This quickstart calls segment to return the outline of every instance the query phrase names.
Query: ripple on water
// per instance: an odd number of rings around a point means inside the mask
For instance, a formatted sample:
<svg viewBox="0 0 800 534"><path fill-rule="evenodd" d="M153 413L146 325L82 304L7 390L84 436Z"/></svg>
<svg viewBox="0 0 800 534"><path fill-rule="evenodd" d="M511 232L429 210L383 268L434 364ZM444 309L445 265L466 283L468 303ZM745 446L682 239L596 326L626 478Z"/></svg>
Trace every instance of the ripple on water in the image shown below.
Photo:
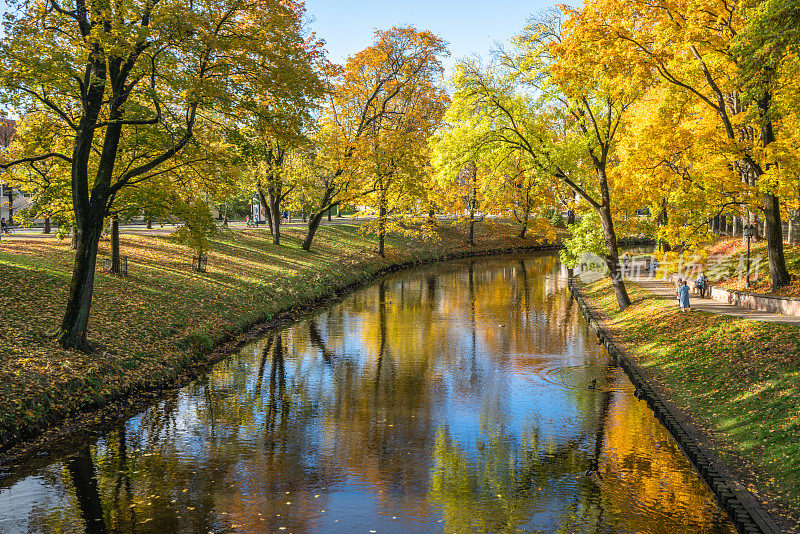
<svg viewBox="0 0 800 534"><path fill-rule="evenodd" d="M553 385L566 389L575 390L594 390L603 392L624 391L633 391L632 385L624 379L624 370L616 366L604 365L580 365L566 366L560 365L556 362L537 366L535 370L535 379L541 383ZM593 388L592 380L596 381Z"/></svg>

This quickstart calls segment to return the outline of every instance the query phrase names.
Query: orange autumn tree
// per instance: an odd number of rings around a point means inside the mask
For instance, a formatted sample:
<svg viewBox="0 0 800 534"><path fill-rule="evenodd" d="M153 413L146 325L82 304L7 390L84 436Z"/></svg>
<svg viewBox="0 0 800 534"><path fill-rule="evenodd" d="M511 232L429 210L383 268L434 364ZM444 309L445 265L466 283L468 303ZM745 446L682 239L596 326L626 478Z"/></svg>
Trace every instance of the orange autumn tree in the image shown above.
<svg viewBox="0 0 800 534"><path fill-rule="evenodd" d="M618 153L620 162L615 172L614 182L622 185L619 190L623 206L648 206L655 217L657 237L668 251L672 246L698 247L708 239L708 218L725 214L740 214L743 208L755 209L757 202L757 190L741 180L739 174L726 157L717 150L714 122L706 110L684 94L660 83L651 88L632 108L628 114Z"/></svg>
<svg viewBox="0 0 800 534"><path fill-rule="evenodd" d="M424 93L432 91L442 70L440 58L448 54L444 42L429 31L423 31L410 27L395 27L388 30L376 32L374 44L349 58L343 68L331 69L328 101L322 108L315 138L314 165L320 172L316 174L319 196L309 221L303 248L308 251L324 213L346 202L353 202L379 189L371 179L375 176L366 170L375 163L375 146L381 144L380 136L390 131L394 134L424 131L428 126L414 123L407 114L411 109L419 119L430 122L436 111L435 102L443 96ZM413 111L415 98L427 99L430 104ZM399 143L392 141L393 146L400 147Z"/></svg>

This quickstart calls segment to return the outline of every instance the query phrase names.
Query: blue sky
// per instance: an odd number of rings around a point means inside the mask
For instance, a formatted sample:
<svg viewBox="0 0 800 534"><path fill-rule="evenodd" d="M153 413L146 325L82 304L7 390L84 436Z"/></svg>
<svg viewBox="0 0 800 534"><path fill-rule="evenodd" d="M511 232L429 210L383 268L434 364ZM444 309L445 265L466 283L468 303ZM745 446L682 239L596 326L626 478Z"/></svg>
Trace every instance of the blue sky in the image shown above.
<svg viewBox="0 0 800 534"><path fill-rule="evenodd" d="M307 0L307 10L312 21L310 25L317 35L325 40L330 59L338 63L343 63L346 57L371 45L374 29L387 29L393 26L410 24L421 30L429 30L448 42L452 55L445 63L448 68L457 59L477 54L487 59L495 42L506 42L521 30L528 16L557 3L551 0L461 0L412 0L389 2L382 1L368 2L353 0Z"/></svg>

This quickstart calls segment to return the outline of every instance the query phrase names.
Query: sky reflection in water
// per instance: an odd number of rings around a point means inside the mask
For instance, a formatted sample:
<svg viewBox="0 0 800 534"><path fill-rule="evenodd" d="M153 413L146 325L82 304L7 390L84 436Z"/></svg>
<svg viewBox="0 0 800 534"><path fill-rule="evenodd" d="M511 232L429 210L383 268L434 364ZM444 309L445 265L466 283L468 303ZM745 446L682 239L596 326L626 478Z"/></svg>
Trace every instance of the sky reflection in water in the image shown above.
<svg viewBox="0 0 800 534"><path fill-rule="evenodd" d="M645 403L635 400L631 384L591 337L559 274L555 255L530 255L452 262L393 275L304 320L248 346L201 378L90 444L78 445L70 458L61 458L31 475L0 478L0 532L559 532L727 533L736 531Z"/></svg>

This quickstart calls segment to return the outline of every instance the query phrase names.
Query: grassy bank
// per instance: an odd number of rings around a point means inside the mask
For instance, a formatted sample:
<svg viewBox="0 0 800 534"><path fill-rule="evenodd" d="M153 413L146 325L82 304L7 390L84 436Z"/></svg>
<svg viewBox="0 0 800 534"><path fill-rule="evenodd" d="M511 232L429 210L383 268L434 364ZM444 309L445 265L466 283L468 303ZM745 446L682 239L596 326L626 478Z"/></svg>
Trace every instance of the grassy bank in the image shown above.
<svg viewBox="0 0 800 534"><path fill-rule="evenodd" d="M800 246L784 243L784 251L787 269L792 279L790 284L772 291L767 254L767 246L765 241L751 242L751 285L749 290L746 286L746 260L747 246L741 237L720 237L704 246L700 254L687 253L683 259L684 266L691 261L699 261L714 284L724 288L789 297L800 297ZM667 260L679 263L679 255L673 253Z"/></svg>
<svg viewBox="0 0 800 534"><path fill-rule="evenodd" d="M98 270L89 326L89 337L96 348L89 354L61 349L52 337L66 303L73 255L68 242L51 239L6 240L0 243L0 279L5 284L0 299L0 451L73 413L95 407L132 393L168 385L188 371L209 364L211 347L243 332L255 324L273 319L278 313L334 294L336 290L365 281L391 266L428 261L454 256L535 245L536 240L516 238L513 226L487 222L476 227L476 247L467 246L465 227L443 224L432 240L405 235L388 237L386 259L377 256L374 236L360 234L356 225L322 226L311 253L301 250L303 228L288 228L282 231L283 245L273 246L268 232L262 229L224 231L215 240L205 275L191 272L191 253L165 236L121 236L121 253L128 256L129 277L119 277ZM102 243L100 256L108 254L108 243Z"/></svg>
<svg viewBox="0 0 800 534"><path fill-rule="evenodd" d="M659 298L633 284L627 285L634 304L622 313L618 311L609 280L603 280L582 288L589 302L603 313L616 338L626 344L635 358L655 376L681 409L709 434L726 462L740 474L742 480L754 482L751 490L765 498L770 497L791 510L800 510L800 415L796 402L800 395L800 329L791 325L758 322L697 311L682 314L675 304Z"/></svg>

